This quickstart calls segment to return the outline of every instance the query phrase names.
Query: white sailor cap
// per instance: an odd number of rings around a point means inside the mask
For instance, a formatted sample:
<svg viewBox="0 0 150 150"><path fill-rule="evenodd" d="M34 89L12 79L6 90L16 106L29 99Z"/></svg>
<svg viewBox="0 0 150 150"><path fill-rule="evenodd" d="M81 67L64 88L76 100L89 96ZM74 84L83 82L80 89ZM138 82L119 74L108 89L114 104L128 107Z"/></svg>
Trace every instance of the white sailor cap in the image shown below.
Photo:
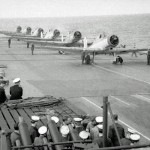
<svg viewBox="0 0 150 150"><path fill-rule="evenodd" d="M74 117L74 121L78 122L83 120L81 119L83 118L77 118L79 117L75 118Z"/></svg>
<svg viewBox="0 0 150 150"><path fill-rule="evenodd" d="M63 137L66 137L68 135L69 131L69 127L67 125L63 125L60 129L60 131Z"/></svg>
<svg viewBox="0 0 150 150"><path fill-rule="evenodd" d="M13 81L13 83L17 83L20 82L20 78L15 78Z"/></svg>
<svg viewBox="0 0 150 150"><path fill-rule="evenodd" d="M103 117L99 116L95 118L95 119L97 123L102 123L103 121Z"/></svg>
<svg viewBox="0 0 150 150"><path fill-rule="evenodd" d="M131 134L130 137L131 140L136 142L137 141L141 140L140 139L140 135L136 134Z"/></svg>
<svg viewBox="0 0 150 150"><path fill-rule="evenodd" d="M51 119L52 120L56 123L60 122L59 121L59 118L55 116L52 116Z"/></svg>
<svg viewBox="0 0 150 150"><path fill-rule="evenodd" d="M41 126L38 130L39 134L45 134L47 131L47 127L45 126Z"/></svg>
<svg viewBox="0 0 150 150"><path fill-rule="evenodd" d="M40 117L38 116L31 116L31 119L35 121L41 120L40 119Z"/></svg>
<svg viewBox="0 0 150 150"><path fill-rule="evenodd" d="M79 134L80 138L83 139L87 139L89 136L89 132L85 131L81 131Z"/></svg>
<svg viewBox="0 0 150 150"><path fill-rule="evenodd" d="M103 135L103 133L99 133L99 137L102 137Z"/></svg>
<svg viewBox="0 0 150 150"><path fill-rule="evenodd" d="M103 129L103 125L102 124L98 124L97 127L102 130Z"/></svg>
<svg viewBox="0 0 150 150"><path fill-rule="evenodd" d="M137 133L136 132L134 129L128 128L128 132L131 134Z"/></svg>

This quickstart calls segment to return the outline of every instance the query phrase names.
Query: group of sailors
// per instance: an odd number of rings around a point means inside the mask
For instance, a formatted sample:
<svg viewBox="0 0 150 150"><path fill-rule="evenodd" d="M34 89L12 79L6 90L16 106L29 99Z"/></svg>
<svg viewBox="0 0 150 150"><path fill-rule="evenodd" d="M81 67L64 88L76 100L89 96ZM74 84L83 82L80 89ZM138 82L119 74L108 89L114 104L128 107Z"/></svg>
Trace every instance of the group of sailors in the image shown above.
<svg viewBox="0 0 150 150"><path fill-rule="evenodd" d="M95 117L88 116L73 118L73 121L71 118L67 117L63 117L62 120L59 118L55 116L51 117L51 119L55 123L60 134L62 139L58 142L62 142L73 141L73 139L71 139L71 130L70 126L78 131L77 132L77 133L79 137L79 140L91 140L97 147L102 148L103 146L103 117L99 116ZM48 144L48 142L53 142L51 138L48 138L50 133L48 126L42 126L38 128L37 125L40 118L39 116L32 116L31 119L31 125L29 128L29 130L31 141L34 145L39 145ZM118 115L114 115L115 124L117 128L121 143L122 146L133 145L134 145L138 144L140 139L140 135L136 133L137 132L132 129L128 129L127 133L125 133L125 129L122 125L118 123ZM113 124L109 126L109 129L107 141L107 147L120 146L120 144L118 140L114 125ZM21 137L19 131L19 125L17 122L14 126L14 130L11 134L10 137L12 146L21 146L22 144ZM33 149L38 150L48 150L48 146L45 146L41 147L36 147ZM67 144L66 147L67 149Z"/></svg>

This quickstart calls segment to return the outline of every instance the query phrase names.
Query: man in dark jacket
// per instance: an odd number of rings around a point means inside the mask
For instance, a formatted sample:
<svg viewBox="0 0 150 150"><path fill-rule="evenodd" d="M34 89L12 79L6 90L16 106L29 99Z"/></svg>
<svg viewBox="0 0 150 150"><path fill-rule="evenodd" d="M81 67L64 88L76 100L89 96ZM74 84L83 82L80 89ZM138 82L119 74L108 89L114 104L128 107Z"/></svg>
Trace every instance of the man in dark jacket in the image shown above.
<svg viewBox="0 0 150 150"><path fill-rule="evenodd" d="M108 136L111 140L113 144L113 146L119 146L119 142L117 136L114 125L110 125L109 128L109 132ZM115 124L117 128L119 135L120 139L125 138L125 132L123 126L118 123L118 116L116 113L113 117L115 122Z"/></svg>
<svg viewBox="0 0 150 150"><path fill-rule="evenodd" d="M31 127L29 128L30 136L32 143L33 143L35 138L38 137L39 137L40 133L39 135L38 128L37 129L36 124L37 122L33 120L31 122Z"/></svg>
<svg viewBox="0 0 150 150"><path fill-rule="evenodd" d="M7 99L5 92L4 85L5 87L5 81L1 80L3 81L0 81L0 104L4 103Z"/></svg>
<svg viewBox="0 0 150 150"><path fill-rule="evenodd" d="M13 100L22 99L23 91L22 87L20 85L20 78L17 78L13 80L14 86L11 86L10 89L10 96L11 94L10 99L11 100Z"/></svg>
<svg viewBox="0 0 150 150"><path fill-rule="evenodd" d="M150 50L148 50L147 55L147 65L150 65Z"/></svg>

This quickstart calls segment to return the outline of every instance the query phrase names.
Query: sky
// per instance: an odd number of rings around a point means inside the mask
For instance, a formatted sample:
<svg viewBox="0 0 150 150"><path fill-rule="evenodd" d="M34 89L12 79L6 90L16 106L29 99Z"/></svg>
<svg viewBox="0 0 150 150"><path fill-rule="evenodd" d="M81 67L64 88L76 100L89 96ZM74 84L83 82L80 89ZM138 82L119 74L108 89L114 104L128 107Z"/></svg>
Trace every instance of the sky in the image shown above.
<svg viewBox="0 0 150 150"><path fill-rule="evenodd" d="M141 14L150 13L150 0L0 0L0 18L18 18L39 17L61 17L82 16L93 16L108 15L112 15L133 14Z"/></svg>

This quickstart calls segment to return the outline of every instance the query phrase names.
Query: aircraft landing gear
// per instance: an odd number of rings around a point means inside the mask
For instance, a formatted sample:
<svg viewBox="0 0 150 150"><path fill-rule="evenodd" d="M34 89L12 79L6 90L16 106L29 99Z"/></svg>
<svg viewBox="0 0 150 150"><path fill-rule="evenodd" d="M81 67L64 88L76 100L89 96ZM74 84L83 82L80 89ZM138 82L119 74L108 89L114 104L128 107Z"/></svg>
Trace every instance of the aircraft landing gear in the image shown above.
<svg viewBox="0 0 150 150"><path fill-rule="evenodd" d="M118 64L118 63L122 64L123 62L123 61L122 57L118 56L117 56L115 61L113 61L113 64Z"/></svg>

